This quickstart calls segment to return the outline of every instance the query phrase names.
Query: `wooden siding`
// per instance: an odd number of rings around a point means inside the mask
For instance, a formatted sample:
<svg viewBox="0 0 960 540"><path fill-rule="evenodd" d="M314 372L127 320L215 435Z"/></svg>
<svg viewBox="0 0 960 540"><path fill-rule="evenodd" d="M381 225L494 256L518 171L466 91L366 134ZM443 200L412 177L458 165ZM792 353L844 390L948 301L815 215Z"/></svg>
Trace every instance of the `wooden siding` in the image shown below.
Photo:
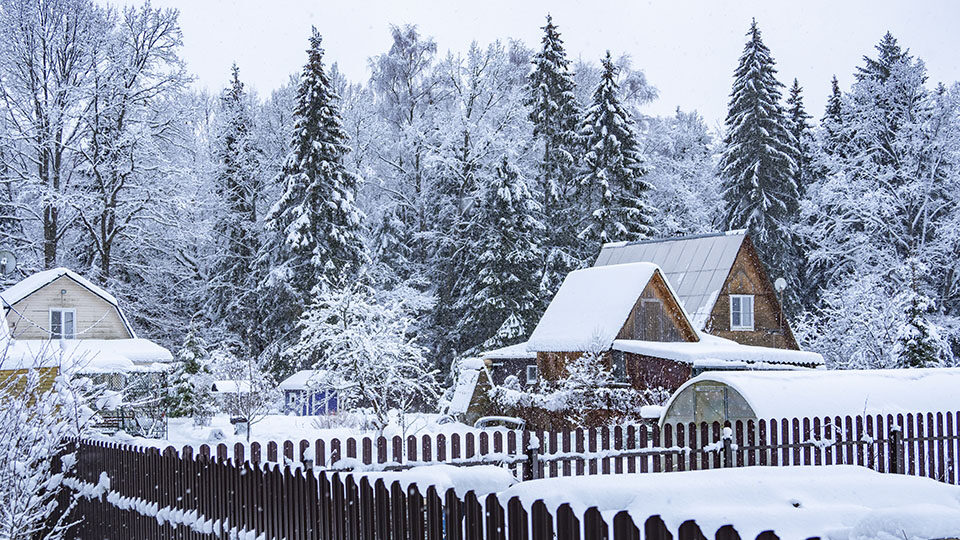
<svg viewBox="0 0 960 540"><path fill-rule="evenodd" d="M692 377L692 368L691 364L666 359L624 352L627 371L631 384L635 389L640 390L663 388L673 392Z"/></svg>
<svg viewBox="0 0 960 540"><path fill-rule="evenodd" d="M0 370L0 397L5 392L11 390L15 392L22 393L26 384L24 377L28 374L29 370L23 369L15 370ZM55 380L59 372L58 367L48 367L44 368L36 368L40 378L37 391L40 395L52 389Z"/></svg>
<svg viewBox="0 0 960 540"><path fill-rule="evenodd" d="M77 338L90 339L123 339L132 338L116 307L69 277L62 276L14 304L14 310L8 310L6 316L12 335L20 339L49 339L49 308L71 308L76 310L75 329L78 333ZM67 291L65 295L60 294L61 289ZM28 319L23 321L21 315Z"/></svg>
<svg viewBox="0 0 960 540"><path fill-rule="evenodd" d="M618 334L617 339L637 340L642 338L637 324L642 320L640 316L644 300L658 300L663 307L662 316L659 322L664 330L663 335L673 339L660 339L656 341L675 341L694 342L699 341L696 332L684 315L677 301L670 291L661 273L657 270L653 275L641 294L626 321Z"/></svg>
<svg viewBox="0 0 960 540"><path fill-rule="evenodd" d="M800 349L785 318L778 297L749 237L745 238L704 329L707 333L729 339L741 344L796 350ZM730 294L754 295L754 331L735 331L730 329Z"/></svg>

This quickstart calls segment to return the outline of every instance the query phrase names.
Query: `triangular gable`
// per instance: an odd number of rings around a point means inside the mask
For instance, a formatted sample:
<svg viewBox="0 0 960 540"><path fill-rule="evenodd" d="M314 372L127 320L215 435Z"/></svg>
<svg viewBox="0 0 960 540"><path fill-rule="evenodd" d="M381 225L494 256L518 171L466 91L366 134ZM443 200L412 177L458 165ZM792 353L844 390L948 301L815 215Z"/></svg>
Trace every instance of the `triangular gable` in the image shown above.
<svg viewBox="0 0 960 540"><path fill-rule="evenodd" d="M646 323L642 317L651 315L644 309L644 303L653 300L658 301L663 315L660 324L667 324L672 327L675 338L668 341L696 342L700 340L697 329L693 325L676 296L672 288L658 269L652 276L640 296L636 301L630 314L617 335L617 339L624 340L633 340L642 339L638 335L638 327ZM671 334L669 330L663 329L665 335Z"/></svg>
<svg viewBox="0 0 960 540"><path fill-rule="evenodd" d="M608 349L624 327L649 284L653 279L660 294L670 299L667 303L680 319L682 327L696 340L698 336L689 318L676 299L676 294L657 266L651 263L635 263L594 267L572 272L567 276L534 330L528 343L528 350L539 352L570 352Z"/></svg>

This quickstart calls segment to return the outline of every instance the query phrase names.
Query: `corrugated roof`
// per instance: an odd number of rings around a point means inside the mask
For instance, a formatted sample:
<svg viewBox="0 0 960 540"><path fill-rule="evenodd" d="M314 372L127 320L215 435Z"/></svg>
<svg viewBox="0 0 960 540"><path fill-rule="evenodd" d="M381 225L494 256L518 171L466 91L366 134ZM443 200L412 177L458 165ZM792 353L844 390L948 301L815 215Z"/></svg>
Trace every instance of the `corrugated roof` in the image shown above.
<svg viewBox="0 0 960 540"><path fill-rule="evenodd" d="M675 289L679 300L697 328L702 330L709 317L720 290L729 273L746 234L744 230L737 231L625 243L613 243L604 245L594 266L604 266L627 263L648 262L656 264Z"/></svg>

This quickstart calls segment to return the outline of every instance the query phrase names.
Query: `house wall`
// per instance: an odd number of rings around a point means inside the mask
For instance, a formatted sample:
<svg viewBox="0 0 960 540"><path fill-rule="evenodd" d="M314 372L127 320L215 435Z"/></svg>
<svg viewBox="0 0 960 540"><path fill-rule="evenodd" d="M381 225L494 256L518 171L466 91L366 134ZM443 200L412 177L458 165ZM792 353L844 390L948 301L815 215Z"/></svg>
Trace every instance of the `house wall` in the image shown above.
<svg viewBox="0 0 960 540"><path fill-rule="evenodd" d="M661 388L673 392L692 377L692 365L666 359L630 353L625 353L627 371L632 386L638 390L656 389Z"/></svg>
<svg viewBox="0 0 960 540"><path fill-rule="evenodd" d="M509 359L490 359L491 364L489 369L494 385L502 385L507 377L511 375L516 375L521 385L527 384L526 377L526 365L538 365L537 358L511 358Z"/></svg>
<svg viewBox="0 0 960 540"><path fill-rule="evenodd" d="M126 339L132 337L121 319L116 307L68 277L62 276L14 304L15 310L8 310L6 316L12 335L20 339L49 339L50 322L49 315L49 308L76 308L76 332L87 331L76 337L86 339ZM60 294L61 289L67 291L65 295Z"/></svg>
<svg viewBox="0 0 960 540"><path fill-rule="evenodd" d="M2 400L2 393L7 391L18 392L22 392L26 385L26 379L24 378L30 371L22 368L17 370L0 370L0 400ZM36 371L39 377L39 382L37 390L38 394L44 393L52 389L55 380L59 372L57 367L37 368Z"/></svg>
<svg viewBox="0 0 960 540"><path fill-rule="evenodd" d="M616 338L634 340L642 338L638 333L639 325L645 324L641 316L642 305L644 300L659 300L663 308L659 323L664 330L661 341L680 341L691 342L699 340L694 330L684 316L680 307L670 292L662 275L657 271L653 275L641 294L622 328Z"/></svg>
<svg viewBox="0 0 960 540"><path fill-rule="evenodd" d="M796 350L800 349L783 314L779 299L748 236L744 240L704 329L707 333L735 341L742 344ZM749 331L730 330L730 294L745 294L754 295L754 330Z"/></svg>

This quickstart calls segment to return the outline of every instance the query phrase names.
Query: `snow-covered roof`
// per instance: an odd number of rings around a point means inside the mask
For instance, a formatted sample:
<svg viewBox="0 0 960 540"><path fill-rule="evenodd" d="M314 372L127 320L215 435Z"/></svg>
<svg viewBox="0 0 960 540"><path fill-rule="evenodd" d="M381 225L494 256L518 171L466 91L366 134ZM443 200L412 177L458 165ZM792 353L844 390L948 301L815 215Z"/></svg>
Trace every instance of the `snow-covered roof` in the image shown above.
<svg viewBox="0 0 960 540"><path fill-rule="evenodd" d="M528 350L528 343L524 342L484 352L480 356L485 359L495 360L500 359L535 359L538 353Z"/></svg>
<svg viewBox="0 0 960 540"><path fill-rule="evenodd" d="M627 320L632 309L650 280L659 269L656 264L645 262L587 268L569 273L535 328L528 342L528 349L534 351L556 352L571 351L587 351L593 348L608 349ZM673 295L669 281L665 280Z"/></svg>
<svg viewBox="0 0 960 540"><path fill-rule="evenodd" d="M282 390L306 390L308 386L320 384L328 381L327 370L300 370L282 381L278 386Z"/></svg>
<svg viewBox="0 0 960 540"><path fill-rule="evenodd" d="M688 381L675 392L666 405L668 409L681 393L692 385L701 382L715 382L725 384L740 393L759 418L815 417L918 412L957 411L957 390L960 386L960 368L927 368L922 369L769 371L717 371L704 373Z"/></svg>
<svg viewBox="0 0 960 540"><path fill-rule="evenodd" d="M11 305L15 304L40 289L58 279L65 276L72 280L115 307L124 325L132 337L137 338L134 331L115 297L77 273L66 268L62 267L38 272L23 279L0 293L0 298L4 309Z"/></svg>
<svg viewBox="0 0 960 540"><path fill-rule="evenodd" d="M953 538L960 529L960 488L928 478L875 472L865 467L850 465L770 467L757 466L655 474L641 473L553 478L521 482L496 495L501 502L517 496L528 511L540 499L554 516L561 505L569 504L575 515L581 515L589 508L596 508L606 523L613 523L615 515L623 511L628 513L640 527L649 516L658 515L675 535L685 521L694 519L706 538L724 537L716 532L725 525L732 525L742 539L757 538L765 531L773 530L778 538L883 539Z"/></svg>
<svg viewBox="0 0 960 540"><path fill-rule="evenodd" d="M741 362L747 365L751 363L781 365L822 366L824 361L820 353L745 345L716 336L702 334L700 342L661 342L630 340L615 340L612 347L620 351L639 354L693 364L702 367L713 365L718 368L735 366L725 364Z"/></svg>
<svg viewBox="0 0 960 540"><path fill-rule="evenodd" d="M744 229L729 232L633 242L608 243L603 246L594 267L641 262L649 262L658 265L668 281L675 288L677 297L698 330L702 330L710 315L720 291L730 272L737 254L746 236Z"/></svg>
<svg viewBox="0 0 960 540"><path fill-rule="evenodd" d="M0 370L6 370L48 367L58 367L82 373L117 373L167 370L173 358L168 350L146 339L122 339L112 340L90 339L88 340L9 340L0 346Z"/></svg>
<svg viewBox="0 0 960 540"><path fill-rule="evenodd" d="M211 391L216 394L226 394L249 393L251 388L251 384L249 380L219 380L213 382L211 386Z"/></svg>

